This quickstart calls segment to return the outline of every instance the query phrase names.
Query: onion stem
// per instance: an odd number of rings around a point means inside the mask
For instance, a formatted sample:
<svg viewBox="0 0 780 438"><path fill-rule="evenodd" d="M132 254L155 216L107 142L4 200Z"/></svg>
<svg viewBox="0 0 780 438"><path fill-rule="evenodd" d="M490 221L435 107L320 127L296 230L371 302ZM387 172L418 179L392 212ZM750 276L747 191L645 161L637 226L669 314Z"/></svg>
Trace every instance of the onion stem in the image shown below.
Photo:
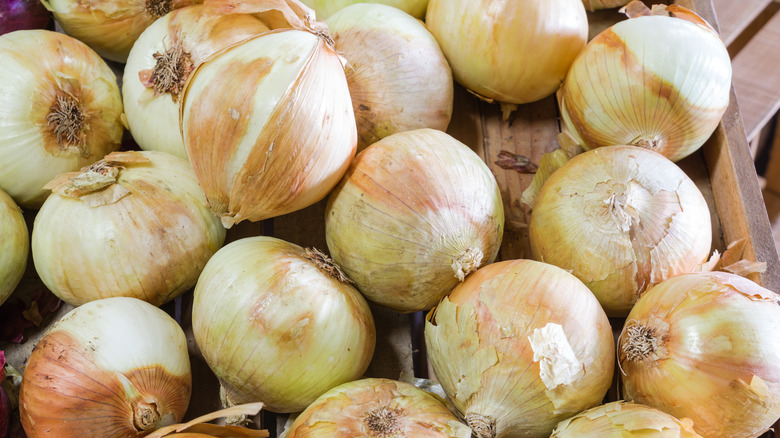
<svg viewBox="0 0 780 438"><path fill-rule="evenodd" d="M658 349L658 340L657 329L637 324L626 328L627 341L622 344L621 348L625 356L628 361L639 361L648 357Z"/></svg>
<svg viewBox="0 0 780 438"><path fill-rule="evenodd" d="M85 117L84 110L78 99L69 94L62 95L58 95L49 112L46 116L47 125L51 127L53 133L56 137L58 146L64 150L75 148L82 152L84 145L84 139Z"/></svg>
<svg viewBox="0 0 780 438"><path fill-rule="evenodd" d="M150 403L142 400L135 405L133 413L133 425L139 432L148 431L155 428L161 417L157 409L156 403Z"/></svg>
<svg viewBox="0 0 780 438"><path fill-rule="evenodd" d="M494 438L496 435L496 423L494 419L483 415L471 413L466 413L465 418L466 422L471 428L477 438Z"/></svg>
<svg viewBox="0 0 780 438"><path fill-rule="evenodd" d="M182 92L186 80L194 69L194 64L190 53L186 52L181 44L175 44L164 53L156 52L153 56L156 62L152 70L149 87L153 88L155 95L170 94L174 102L178 101L178 96Z"/></svg>
<svg viewBox="0 0 780 438"><path fill-rule="evenodd" d="M355 284L332 259L318 249L312 248L305 248L306 258L316 265L321 270L327 273L327 274L345 284Z"/></svg>
<svg viewBox="0 0 780 438"><path fill-rule="evenodd" d="M161 17L165 15L173 9L173 0L147 0L146 2L145 9L148 14L156 19Z"/></svg>
<svg viewBox="0 0 780 438"><path fill-rule="evenodd" d="M393 408L386 406L382 406L366 413L363 419L364 424L371 432L371 436L379 438L388 438L394 436L401 431L401 419L405 414L404 410L400 408Z"/></svg>

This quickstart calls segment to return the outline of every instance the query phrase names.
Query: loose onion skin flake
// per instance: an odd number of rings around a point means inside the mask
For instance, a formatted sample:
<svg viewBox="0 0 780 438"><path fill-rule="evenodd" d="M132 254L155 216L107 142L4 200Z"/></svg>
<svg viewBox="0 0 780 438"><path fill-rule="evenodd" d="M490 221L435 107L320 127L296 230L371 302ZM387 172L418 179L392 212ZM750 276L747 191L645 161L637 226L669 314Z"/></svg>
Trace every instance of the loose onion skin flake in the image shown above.
<svg viewBox="0 0 780 438"><path fill-rule="evenodd" d="M693 422L689 419L679 419L653 408L632 402L616 401L592 408L563 421L557 425L550 438L641 438L650 436L656 438L703 438L693 430Z"/></svg>

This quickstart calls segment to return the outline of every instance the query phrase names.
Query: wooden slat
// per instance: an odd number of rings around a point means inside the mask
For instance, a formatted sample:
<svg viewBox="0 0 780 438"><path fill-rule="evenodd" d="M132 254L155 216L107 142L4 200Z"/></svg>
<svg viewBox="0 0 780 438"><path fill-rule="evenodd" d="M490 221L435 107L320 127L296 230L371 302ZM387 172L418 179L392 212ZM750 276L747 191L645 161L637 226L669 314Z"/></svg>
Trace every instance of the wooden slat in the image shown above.
<svg viewBox="0 0 780 438"><path fill-rule="evenodd" d="M712 0L719 29L722 38L726 46L730 46L739 36L773 0Z"/></svg>
<svg viewBox="0 0 780 438"><path fill-rule="evenodd" d="M748 141L757 138L764 126L780 109L780 52L780 13L775 13L770 20L733 59L733 82L747 135Z"/></svg>

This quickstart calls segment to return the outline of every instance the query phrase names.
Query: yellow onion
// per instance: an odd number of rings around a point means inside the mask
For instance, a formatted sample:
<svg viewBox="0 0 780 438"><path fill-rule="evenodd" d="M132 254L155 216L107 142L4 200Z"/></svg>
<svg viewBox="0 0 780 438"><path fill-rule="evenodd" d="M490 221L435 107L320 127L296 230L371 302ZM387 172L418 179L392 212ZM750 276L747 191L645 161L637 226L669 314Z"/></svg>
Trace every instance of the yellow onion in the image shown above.
<svg viewBox="0 0 780 438"><path fill-rule="evenodd" d="M455 80L478 95L504 103L519 104L535 101L551 95L558 89L574 59L587 42L588 24L586 12L581 0L537 0L515 1L483 0L430 0L427 9L426 24L439 43L451 67Z"/></svg>
<svg viewBox="0 0 780 438"><path fill-rule="evenodd" d="M653 408L639 404L622 401L616 401L590 409L561 422L557 425L550 438L702 438L693 429L693 422L689 419L679 419Z"/></svg>
<svg viewBox="0 0 780 438"><path fill-rule="evenodd" d="M211 208L227 227L243 220L257 221L299 210L324 198L344 174L356 151L357 135L351 100L341 59L321 29L312 28L307 30L291 29L275 30L237 44L213 57L195 69L186 86L181 105L181 123L185 149L200 184L203 188Z"/></svg>
<svg viewBox="0 0 780 438"><path fill-rule="evenodd" d="M679 418L686 417L694 421L694 429L701 435L714 438L757 437L770 428L780 416L780 339L774 331L780 324L780 303L776 294L743 277L723 271L683 275L666 280L650 290L638 301L628 317L618 341L618 351L625 397L630 400L657 408Z"/></svg>
<svg viewBox="0 0 780 438"><path fill-rule="evenodd" d="M27 227L21 210L6 193L0 190L0 305L4 302L12 293L23 277L27 263L30 247L30 240Z"/></svg>
<svg viewBox="0 0 780 438"><path fill-rule="evenodd" d="M333 36L337 50L348 60L346 73L358 130L358 151L393 133L423 128L447 130L453 108L453 86L450 68L436 41L422 23L396 8L380 4L362 3L346 7L328 19L327 24Z"/></svg>
<svg viewBox="0 0 780 438"><path fill-rule="evenodd" d="M368 378L343 384L329 391L321 396L297 417L286 433L285 438L383 437L471 438L471 430L464 424L434 396L408 383L381 378Z"/></svg>
<svg viewBox="0 0 780 438"><path fill-rule="evenodd" d="M553 264L569 271L585 283L596 296L609 316L626 316L640 295L649 287L673 276L690 272L708 257L712 241L711 219L707 203L693 181L674 163L651 150L633 146L612 146L595 149L576 156L554 172L544 184L533 207L529 229L531 248L536 259Z"/></svg>
<svg viewBox="0 0 780 438"><path fill-rule="evenodd" d="M213 53L240 41L268 30L267 26L250 14L221 14L209 13L200 5L192 5L172 11L156 21L143 31L133 46L124 69L122 91L125 112L129 129L136 143L144 150L159 150L187 158L179 126L179 96L191 72Z"/></svg>
<svg viewBox="0 0 780 438"><path fill-rule="evenodd" d="M478 438L509 437L548 437L557 423L601 402L612 382L615 354L613 337L609 321L593 295L578 279L560 268L531 260L508 260L482 267L453 290L427 317L425 332L427 351L437 379Z"/></svg>
<svg viewBox="0 0 780 438"><path fill-rule="evenodd" d="M134 298L116 297L92 302L72 310L50 328L40 340L30 356L23 374L19 405L22 424L28 437L99 437L103 438L142 437L158 427L179 422L187 409L192 388L190 365L185 334L176 321L160 309Z"/></svg>
<svg viewBox="0 0 780 438"><path fill-rule="evenodd" d="M240 239L224 246L207 264L196 285L193 306L193 331L198 346L206 361L221 383L227 405L261 401L268 410L276 412L299 412L332 387L359 378L367 368L373 354L375 343L375 329L371 312L365 300L338 268L325 256L317 250L303 248L279 239L264 236Z"/></svg>
<svg viewBox="0 0 780 438"><path fill-rule="evenodd" d="M26 30L13 32L0 36L0 163L0 187L24 208L39 208L49 193L42 187L58 174L77 170L100 159L106 154L119 148L124 128L121 123L122 103L115 75L105 62L91 49L76 39L60 33L44 30Z"/></svg>
<svg viewBox="0 0 780 438"><path fill-rule="evenodd" d="M585 149L618 144L637 145L651 149L676 162L694 152L708 139L717 126L728 104L732 73L729 55L718 35L705 21L686 9L675 5L653 9L659 15L642 15L619 22L592 39L572 65L558 96L564 128Z"/></svg>
<svg viewBox="0 0 780 438"><path fill-rule="evenodd" d="M630 0L582 0L585 7L588 11L593 11L603 9L616 8L624 5L630 2Z"/></svg>
<svg viewBox="0 0 780 438"><path fill-rule="evenodd" d="M194 286L201 271L210 257L223 245L226 231L208 208L203 194L186 160L161 152L116 152L79 172L58 176L49 186L53 192L36 216L32 234L33 261L37 272L43 282L55 295L72 305L77 306L96 299L120 296L139 298L155 305L160 305L173 299Z"/></svg>
<svg viewBox="0 0 780 438"><path fill-rule="evenodd" d="M494 176L479 156L466 146L445 133L430 128L394 134L375 143L358 154L343 180L331 194L326 209L326 239L331 255L369 300L398 311L407 312L430 309L470 273L496 259L503 233L504 217L501 196Z"/></svg>
<svg viewBox="0 0 780 438"><path fill-rule="evenodd" d="M40 0L49 11L51 11L65 33L87 44L99 54L110 60L124 63L135 41L144 30L156 20L172 10L188 5L202 2L202 0L115 0L111 1L97 0Z"/></svg>
<svg viewBox="0 0 780 438"><path fill-rule="evenodd" d="M407 13L419 19L423 18L427 9L428 0L300 0L305 4L312 8L316 13L318 20L325 20L340 10L352 4L367 3L383 4L394 7Z"/></svg>

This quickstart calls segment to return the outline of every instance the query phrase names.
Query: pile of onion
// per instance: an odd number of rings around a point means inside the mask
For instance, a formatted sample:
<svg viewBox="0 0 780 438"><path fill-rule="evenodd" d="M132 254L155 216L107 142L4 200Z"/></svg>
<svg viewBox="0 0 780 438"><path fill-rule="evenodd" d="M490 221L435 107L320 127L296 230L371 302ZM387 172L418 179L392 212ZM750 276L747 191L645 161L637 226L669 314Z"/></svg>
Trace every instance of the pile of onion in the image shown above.
<svg viewBox="0 0 780 438"><path fill-rule="evenodd" d="M144 150L158 150L186 158L182 137L179 127L179 104L184 85L194 69L217 51L269 29L263 22L250 14L226 14L212 13L202 5L192 5L172 11L156 21L143 31L134 44L125 64L122 85L123 103L129 129L136 143Z"/></svg>
<svg viewBox="0 0 780 438"><path fill-rule="evenodd" d="M174 9L196 3L202 3L202 0L114 0L110 1L96 0L40 0L52 14L65 33L85 43L102 56L113 61L124 63L135 41L144 30L156 20Z"/></svg>
<svg viewBox="0 0 780 438"><path fill-rule="evenodd" d="M382 4L394 7L411 15L419 19L423 19L428 4L428 0L300 0L305 4L312 8L316 13L317 19L322 20L328 19L332 15L344 8L352 4L369 3Z"/></svg>
<svg viewBox="0 0 780 438"><path fill-rule="evenodd" d="M161 152L116 152L78 172L60 175L47 186L53 192L36 216L32 234L32 249L35 268L42 281L55 295L72 305L77 306L96 299L118 296L135 297L159 306L191 289L208 260L223 244L226 233L220 222L207 207L205 198L186 160Z"/></svg>
<svg viewBox="0 0 780 438"><path fill-rule="evenodd" d="M360 3L342 9L326 21L335 42L335 47L347 60L346 73L358 130L358 151L393 133L423 128L446 130L449 124L453 108L453 86L451 70L435 39L422 23L411 16L393 7L380 4Z"/></svg>
<svg viewBox="0 0 780 438"><path fill-rule="evenodd" d="M677 5L656 5L651 11L639 1L627 5L630 19L619 22L593 38L573 63L558 94L561 115L565 129L582 147L587 149L618 144L638 145L657 151L675 162L699 149L716 128L728 105L732 74L730 57L717 32L700 17L689 10Z"/></svg>
<svg viewBox="0 0 780 438"><path fill-rule="evenodd" d="M367 378L346 383L332 389L321 396L297 417L285 434L285 438L328 438L340 436L355 437L420 437L443 438L471 438L471 430L464 424L434 396L408 383L380 378Z"/></svg>
<svg viewBox="0 0 780 438"><path fill-rule="evenodd" d="M10 296L23 277L27 263L30 247L30 239L24 217L21 210L6 193L0 189L0 306Z"/></svg>
<svg viewBox="0 0 780 438"><path fill-rule="evenodd" d="M549 438L634 438L651 437L703 438L693 430L693 422L689 419L678 419L659 410L640 404L622 401L616 401L587 410L559 423Z"/></svg>
<svg viewBox="0 0 780 438"><path fill-rule="evenodd" d="M36 345L25 367L20 394L20 410L22 425L29 438L54 436L63 437L99 436L105 438L142 436L161 426L179 422L188 408L192 385L187 342L183 331L176 321L157 307L133 298L118 297L91 302L72 310L53 325Z"/></svg>
<svg viewBox="0 0 780 438"><path fill-rule="evenodd" d="M260 401L272 412L299 412L328 390L338 385L358 378L365 372L373 355L376 334L372 315L366 301L331 260L316 250L303 248L279 239L264 236L240 239L225 246L212 257L198 280L194 294L192 321L195 340L206 361L222 385L224 402L229 405Z"/></svg>
<svg viewBox="0 0 780 438"><path fill-rule="evenodd" d="M42 187L58 174L77 170L100 159L105 155L119 147L124 129L121 123L122 102L115 75L103 59L82 42L63 34L46 30L20 30L0 36L0 132L0 188L10 195L21 207L38 209L49 193Z"/></svg>
<svg viewBox="0 0 780 438"><path fill-rule="evenodd" d="M582 0L540 0L483 2L470 0L429 0L426 16L426 24L439 43L451 67L456 81L478 95L504 103L519 104L535 101L551 95L558 89L574 59L586 44L588 31L587 15Z"/></svg>
<svg viewBox="0 0 780 438"><path fill-rule="evenodd" d="M618 341L618 350L625 396L628 400L654 407L674 416L693 420L695 430L703 436L715 438L758 436L770 428L780 415L780 339L775 332L780 323L780 302L776 294L743 277L725 272L678 275L652 288L638 301L628 317Z"/></svg>
<svg viewBox="0 0 780 438"><path fill-rule="evenodd" d="M369 300L400 312L427 310L434 306L472 271L495 260L502 239L504 220L502 200L495 177L481 158L464 144L445 133L430 128L393 134L370 146L358 154L341 183L330 195L326 211L326 239L330 254Z"/></svg>
<svg viewBox="0 0 780 438"><path fill-rule="evenodd" d="M589 151L574 157L553 173L543 185L533 206L529 228L530 243L535 258L568 270L591 289L609 316L626 316L640 295L649 287L673 276L690 272L709 256L712 240L710 212L706 201L693 181L675 164L663 156L648 149L632 146L610 146Z"/></svg>
<svg viewBox="0 0 780 438"><path fill-rule="evenodd" d="M353 110L343 64L322 24L312 21L312 12L302 5L278 10L289 21L287 29L278 29L253 37L218 53L196 68L188 80L182 96L180 119L185 149L210 206L227 228L243 220L257 221L299 210L324 198L344 174L356 152L357 136ZM263 12L261 3L255 12ZM245 6L250 12L253 4Z"/></svg>
<svg viewBox="0 0 780 438"><path fill-rule="evenodd" d="M560 268L531 260L509 260L482 267L459 285L426 317L425 336L429 357L438 381L478 438L511 437L548 437L557 423L601 402L612 382L614 363L614 342L609 320L593 295L578 279Z"/></svg>

